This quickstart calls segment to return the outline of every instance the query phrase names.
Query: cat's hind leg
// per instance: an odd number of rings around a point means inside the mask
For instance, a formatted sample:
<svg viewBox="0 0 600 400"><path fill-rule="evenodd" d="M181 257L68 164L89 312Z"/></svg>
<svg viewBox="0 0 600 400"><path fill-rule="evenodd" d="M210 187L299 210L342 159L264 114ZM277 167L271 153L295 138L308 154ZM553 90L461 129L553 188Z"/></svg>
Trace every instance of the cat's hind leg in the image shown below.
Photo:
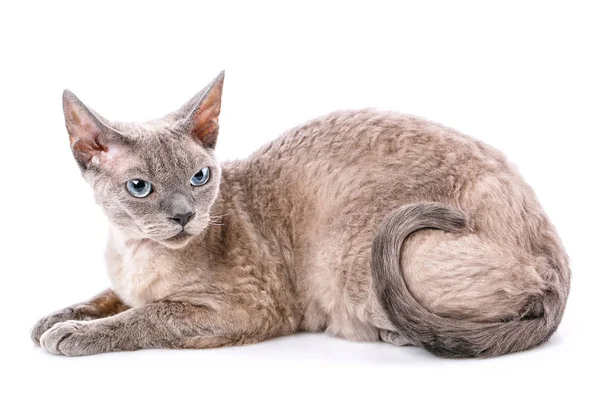
<svg viewBox="0 0 600 400"><path fill-rule="evenodd" d="M410 292L428 310L442 317L481 322L497 322L521 318L526 314L536 318L542 311L532 307L532 300L542 295L545 288L545 284L540 273L543 257L533 257L518 249L493 243L474 234L457 236L436 230L418 233L408 241L403 254L402 270Z"/></svg>

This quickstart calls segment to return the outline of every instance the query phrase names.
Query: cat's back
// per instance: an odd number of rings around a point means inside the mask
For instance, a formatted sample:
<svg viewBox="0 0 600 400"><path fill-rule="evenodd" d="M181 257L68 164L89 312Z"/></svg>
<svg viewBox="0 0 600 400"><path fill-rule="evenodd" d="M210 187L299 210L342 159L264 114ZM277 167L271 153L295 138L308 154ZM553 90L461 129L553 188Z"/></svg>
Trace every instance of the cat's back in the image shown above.
<svg viewBox="0 0 600 400"><path fill-rule="evenodd" d="M248 160L253 165L268 164L273 167L303 167L308 164L325 160L329 164L350 164L366 160L381 161L388 159L403 159L409 161L415 157L422 161L428 158L444 159L457 157L471 160L505 163L504 158L499 152L488 146L453 129L420 117L389 111L369 109L359 110L339 110L314 119L289 130L251 155Z"/></svg>
<svg viewBox="0 0 600 400"><path fill-rule="evenodd" d="M307 225L326 225L345 212L355 215L372 208L377 217L402 204L420 201L449 201L468 185L485 175L503 173L514 175L503 155L489 146L442 125L417 117L394 112L365 109L337 111L312 120L289 130L251 155L248 159L223 165L224 178L246 189L248 207L256 207L256 214L265 216L271 221L289 221L284 224L300 230Z"/></svg>
<svg viewBox="0 0 600 400"><path fill-rule="evenodd" d="M337 111L312 120L289 130L275 140L256 151L246 160L232 167L257 190L264 189L268 193L289 194L297 196L311 195L323 188L346 190L352 188L358 189L374 185L405 185L407 190L416 189L432 190L436 187L446 188L448 181L458 185L460 180L474 179L479 175L501 171L512 173L512 169L502 154L493 148L443 125L422 118L395 112L364 109ZM433 194L425 197L437 197Z"/></svg>

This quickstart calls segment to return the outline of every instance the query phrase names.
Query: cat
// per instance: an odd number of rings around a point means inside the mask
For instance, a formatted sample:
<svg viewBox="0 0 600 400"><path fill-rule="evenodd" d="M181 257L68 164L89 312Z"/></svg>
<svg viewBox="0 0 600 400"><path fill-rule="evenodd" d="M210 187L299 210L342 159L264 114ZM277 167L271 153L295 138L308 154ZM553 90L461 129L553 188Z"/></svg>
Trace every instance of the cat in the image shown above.
<svg viewBox="0 0 600 400"><path fill-rule="evenodd" d="M63 93L64 116L74 158L110 223L106 262L112 287L91 299L43 317L32 329L32 340L51 353L73 356L148 348L208 348L253 343L300 331L322 331L345 339L419 346L443 358L490 357L529 349L548 340L561 321L570 287L568 259L556 233L529 186L499 151L446 127L416 117L374 110L338 111L292 129L245 159L219 164L215 156L224 77L223 72L178 111L146 123L111 122L90 109L68 90Z"/></svg>

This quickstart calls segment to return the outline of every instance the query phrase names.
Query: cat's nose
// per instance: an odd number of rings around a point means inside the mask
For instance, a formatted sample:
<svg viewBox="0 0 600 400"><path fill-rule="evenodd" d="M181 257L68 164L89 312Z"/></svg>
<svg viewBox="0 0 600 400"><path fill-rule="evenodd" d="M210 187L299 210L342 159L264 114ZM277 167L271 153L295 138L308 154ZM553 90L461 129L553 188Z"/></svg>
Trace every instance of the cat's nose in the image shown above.
<svg viewBox="0 0 600 400"><path fill-rule="evenodd" d="M187 212L183 213L179 213L170 218L171 219L177 222L183 227L184 227L195 214L196 213L190 212Z"/></svg>

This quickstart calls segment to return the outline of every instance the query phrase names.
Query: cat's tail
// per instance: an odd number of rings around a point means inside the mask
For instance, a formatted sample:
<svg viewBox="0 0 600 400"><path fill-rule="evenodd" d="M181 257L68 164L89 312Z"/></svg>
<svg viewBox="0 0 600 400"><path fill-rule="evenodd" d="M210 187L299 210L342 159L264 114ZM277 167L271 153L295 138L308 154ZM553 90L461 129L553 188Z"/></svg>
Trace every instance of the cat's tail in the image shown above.
<svg viewBox="0 0 600 400"><path fill-rule="evenodd" d="M466 225L466 216L460 211L450 206L438 203L420 203L406 205L393 211L385 218L373 244L372 265L374 288L380 302L391 321L409 341L439 356L454 358L475 357L490 357L528 349L547 341L555 331L562 317L569 285L569 274L556 273L554 282L548 282L545 292L531 301L539 312L535 316L501 322L476 322L443 317L429 311L413 297L408 288L401 270L400 260L403 241L412 233L420 229L431 228L452 232L460 232ZM566 266L552 264L553 270L565 270Z"/></svg>

